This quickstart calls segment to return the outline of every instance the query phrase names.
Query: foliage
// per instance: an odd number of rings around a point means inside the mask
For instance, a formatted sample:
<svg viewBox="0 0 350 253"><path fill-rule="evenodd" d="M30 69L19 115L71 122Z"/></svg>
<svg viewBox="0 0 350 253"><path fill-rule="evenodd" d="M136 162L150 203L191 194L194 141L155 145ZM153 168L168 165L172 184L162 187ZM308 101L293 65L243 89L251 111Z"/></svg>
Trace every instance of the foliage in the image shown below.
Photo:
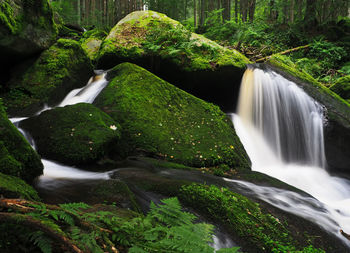
<svg viewBox="0 0 350 253"><path fill-rule="evenodd" d="M113 253L117 247L122 249L129 248L129 252L214 252L214 249L207 244L212 241L213 230L213 226L205 223L193 223L197 217L192 214L183 211L177 198L163 199L160 205L151 204L150 211L146 216L142 216L134 214L133 217L125 217L118 214L118 211L110 206L106 206L98 210L93 210L94 208L83 203L75 203L63 204L59 206L52 206L41 203L28 202L24 203L19 201L16 206L17 211L22 212L27 213L18 217L29 220L34 224L40 223L44 230L28 231L25 224L19 221L14 223L20 228L25 238L21 243L22 245L29 242L37 246L45 253L49 253L57 243L57 238L61 238L73 248L77 248L85 252L103 252L114 249ZM237 252L237 247L216 252ZM28 213L24 212L29 209L32 210ZM12 210L8 208L10 215ZM61 244L61 250L65 249ZM60 248L54 248L56 252ZM8 235L8 239L12 238Z"/></svg>

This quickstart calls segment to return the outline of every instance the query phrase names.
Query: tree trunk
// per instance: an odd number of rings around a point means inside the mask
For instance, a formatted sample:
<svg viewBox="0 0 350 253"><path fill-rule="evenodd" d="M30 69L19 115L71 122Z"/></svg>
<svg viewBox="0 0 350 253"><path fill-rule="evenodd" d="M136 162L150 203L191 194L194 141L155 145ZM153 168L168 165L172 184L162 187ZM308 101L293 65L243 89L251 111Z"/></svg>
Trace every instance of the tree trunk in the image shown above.
<svg viewBox="0 0 350 253"><path fill-rule="evenodd" d="M315 27L317 23L316 14L316 4L317 0L306 0L306 9L305 11L304 22L307 28L311 28Z"/></svg>
<svg viewBox="0 0 350 253"><path fill-rule="evenodd" d="M256 0L250 0L249 5L249 22L253 23L252 22L254 21L254 17L256 4Z"/></svg>
<svg viewBox="0 0 350 253"><path fill-rule="evenodd" d="M194 27L197 27L197 0L193 0L194 6Z"/></svg>
<svg viewBox="0 0 350 253"><path fill-rule="evenodd" d="M295 10L294 12L295 4L295 0L290 0L290 19L289 17L290 23L294 23L294 16L295 14L294 15Z"/></svg>

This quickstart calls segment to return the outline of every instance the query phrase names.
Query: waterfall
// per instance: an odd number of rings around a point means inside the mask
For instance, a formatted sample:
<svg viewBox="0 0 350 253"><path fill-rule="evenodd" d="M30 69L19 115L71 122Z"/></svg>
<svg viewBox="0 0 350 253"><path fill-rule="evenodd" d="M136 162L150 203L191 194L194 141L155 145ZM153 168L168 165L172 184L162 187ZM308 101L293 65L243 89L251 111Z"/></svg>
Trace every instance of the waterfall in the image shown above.
<svg viewBox="0 0 350 253"><path fill-rule="evenodd" d="M238 114L245 124L252 125L263 137L272 151L275 153L279 160L290 163L305 164L325 168L325 160L323 136L323 110L321 106L311 98L300 88L294 83L273 72L266 72L262 70L249 68L244 75L238 105Z"/></svg>
<svg viewBox="0 0 350 253"><path fill-rule="evenodd" d="M340 228L350 234L350 180L330 176L325 169L326 165L323 134L323 108L294 83L272 71L250 67L246 71L242 80L238 103L237 115L232 114L232 118L236 131L242 142L252 162L252 169L274 177L308 193L321 203L325 214L332 222L327 222L319 216L315 217L314 210L304 207L297 209L293 195L278 193L271 188L261 193L261 188L249 187L257 194L261 196L274 192L274 196L284 197L284 205L276 197L274 204L287 211L295 213L313 221L346 241L340 234Z"/></svg>
<svg viewBox="0 0 350 253"><path fill-rule="evenodd" d="M39 187L43 187L50 188L59 187L61 183L56 180L58 179L102 179L106 180L110 178L109 176L109 172L99 173L101 172L90 172L67 166L48 160L42 159L42 162L44 166L44 172L42 176L40 176L37 183ZM75 89L68 93L61 103L55 107L63 107L67 105L72 105L78 103L92 103L98 95L108 83L105 77L106 73L99 71L100 73L93 77L91 77L87 84L83 87L78 89ZM11 118L10 120L18 129L21 133L27 140L33 148L35 151L36 149L35 142L29 133L18 127L21 121L27 119L27 117L20 118ZM44 111L54 109L45 105L44 108L34 114L38 115Z"/></svg>

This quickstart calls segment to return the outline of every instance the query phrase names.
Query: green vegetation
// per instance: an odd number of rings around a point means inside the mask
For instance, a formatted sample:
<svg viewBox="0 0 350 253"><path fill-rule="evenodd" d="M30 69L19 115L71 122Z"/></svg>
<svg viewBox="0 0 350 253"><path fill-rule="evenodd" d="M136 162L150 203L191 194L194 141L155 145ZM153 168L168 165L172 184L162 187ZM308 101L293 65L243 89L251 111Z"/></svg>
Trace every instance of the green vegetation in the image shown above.
<svg viewBox="0 0 350 253"><path fill-rule="evenodd" d="M80 40L81 44L82 47L90 59L91 61L95 61L98 55L100 47L104 38L107 36L107 33L101 30L95 29L94 29L84 33L82 39Z"/></svg>
<svg viewBox="0 0 350 253"><path fill-rule="evenodd" d="M350 75L347 76L339 79L330 87L331 90L340 96L344 99L346 99L350 105L350 100L349 102L350 96Z"/></svg>
<svg viewBox="0 0 350 253"><path fill-rule="evenodd" d="M56 108L42 113L38 116L32 117L20 123L22 127L27 130L35 138L39 153L45 157L65 163L72 164L85 164L95 162L110 154L117 144L120 134L120 126L109 116L90 104L80 103L75 105L67 106L63 108Z"/></svg>
<svg viewBox="0 0 350 253"><path fill-rule="evenodd" d="M190 32L182 25L178 22L169 18L163 14L151 11L144 12L135 12L130 14L118 23L111 31L102 44L98 60L100 66L107 66L111 67L111 64L115 64L125 60L136 62L141 61L145 58L150 58L156 56L168 61L185 71L212 70L225 66L231 66L234 68L245 69L245 64L249 63L248 59L236 51L227 49L204 37Z"/></svg>
<svg viewBox="0 0 350 253"><path fill-rule="evenodd" d="M17 201L15 206L16 214L11 209L11 201L3 200L1 205L5 212L1 213L0 217L3 221L0 225L0 248L3 253L21 249L25 244L27 249L35 250L39 249L44 253L56 250L77 252L81 250L85 252L115 252L119 250L133 252L215 252L207 243L212 241L213 226L205 223L193 223L196 218L193 214L182 211L179 201L175 198L162 200L160 205L151 204L149 213L145 216L119 209L112 206L98 206L92 207L82 203L63 204L58 206L52 206L37 202L31 202ZM13 231L10 226L15 227L20 237L14 237ZM237 252L237 248L223 250L222 252Z"/></svg>
<svg viewBox="0 0 350 253"><path fill-rule="evenodd" d="M259 249L263 252L326 252L320 249L316 249L311 245L303 246L298 244L289 231L287 226L281 221L272 215L262 212L258 204L251 201L247 198L239 194L233 192L225 188L221 188L211 185L192 184L182 187L179 198L187 205L203 211L216 220L220 221L224 224L236 235L244 240L247 248Z"/></svg>
<svg viewBox="0 0 350 253"><path fill-rule="evenodd" d="M22 180L16 177L11 176L0 173L0 195L5 196L9 198L21 198L29 200L39 200L39 197L36 191L29 185Z"/></svg>
<svg viewBox="0 0 350 253"><path fill-rule="evenodd" d="M144 152L149 155L155 155L167 160L195 167L218 165L224 163L234 168L249 169L249 159L234 130L232 123L226 115L216 106L203 101L183 91L160 79L151 73L133 64L123 63L112 69L107 75L112 79L109 84L96 99L94 104L103 110L122 126L122 136L118 146L119 153L131 154L136 151Z"/></svg>
<svg viewBox="0 0 350 253"><path fill-rule="evenodd" d="M18 177L26 181L31 183L35 177L41 175L43 170L43 166L38 155L32 148L22 135L16 128L8 119L3 107L0 102L0 168L0 172L9 175L13 176Z"/></svg>
<svg viewBox="0 0 350 253"><path fill-rule="evenodd" d="M19 56L15 54L21 54L21 57L35 54L50 46L56 38L57 34L57 28L53 20L53 13L47 0L34 1L32 2L28 0L15 1L11 0L4 0L0 2L0 25L2 29L0 29L0 52L6 55L11 55L17 57Z"/></svg>
<svg viewBox="0 0 350 253"><path fill-rule="evenodd" d="M43 104L46 103L53 105L59 102L68 92L74 88L81 87L85 85L92 73L92 66L88 58L78 42L72 40L60 39L51 47L42 53L32 66L21 76L16 77L11 80L10 86L10 90L4 97L4 102L10 112L23 114L26 110L32 113L38 111Z"/></svg>

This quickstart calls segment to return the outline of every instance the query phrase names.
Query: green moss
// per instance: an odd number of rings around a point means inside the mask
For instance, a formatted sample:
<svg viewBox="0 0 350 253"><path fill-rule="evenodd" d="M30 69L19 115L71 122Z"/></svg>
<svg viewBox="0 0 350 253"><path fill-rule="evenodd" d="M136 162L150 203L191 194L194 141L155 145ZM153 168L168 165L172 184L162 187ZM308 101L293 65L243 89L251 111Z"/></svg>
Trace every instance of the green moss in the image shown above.
<svg viewBox="0 0 350 253"><path fill-rule="evenodd" d="M34 138L40 154L51 159L71 164L84 164L93 162L98 160L109 154L110 151L120 137L120 126L109 116L90 104L82 103L62 108L56 108L52 110L43 112L38 116L33 117L26 120L21 123L21 127L28 130Z"/></svg>
<svg viewBox="0 0 350 253"><path fill-rule="evenodd" d="M327 116L329 120L334 120L339 123L346 127L350 127L350 112L349 114L350 105L349 103L331 90L326 87L317 81L308 74L303 71L299 71L294 64L286 56L280 55L275 55L269 59L268 64L278 72L283 75L288 75L287 78L291 79L300 85L308 94L310 96L323 105L327 108Z"/></svg>
<svg viewBox="0 0 350 253"><path fill-rule="evenodd" d="M29 200L39 200L38 194L37 193L33 188L22 180L16 177L11 176L0 173L0 195L2 195L7 198L23 198Z"/></svg>
<svg viewBox="0 0 350 253"><path fill-rule="evenodd" d="M288 59L288 57L281 55L276 54L269 59L268 63L283 70L284 71L300 79L301 81L312 84L314 87L318 89L321 93L330 95L331 96L335 99L349 106L350 106L350 104L339 96L320 83L310 75L307 73L303 71L299 71L294 63Z"/></svg>
<svg viewBox="0 0 350 253"><path fill-rule="evenodd" d="M344 99L350 99L350 75L343 77L337 80L330 88L330 90L331 90L340 96Z"/></svg>
<svg viewBox="0 0 350 253"><path fill-rule="evenodd" d="M99 50L103 40L107 35L104 31L96 29L94 29L84 33L83 37L80 41L82 47L90 59L90 60L95 61L98 55Z"/></svg>
<svg viewBox="0 0 350 253"><path fill-rule="evenodd" d="M16 7L13 1L5 0L0 3L0 24L2 24L13 34L15 34L18 29L18 25L19 25L14 16L14 10Z"/></svg>
<svg viewBox="0 0 350 253"><path fill-rule="evenodd" d="M111 31L102 44L98 59L102 65L106 65L118 62L124 59L137 61L147 57L158 56L163 60L167 60L176 65L185 71L214 70L219 67L230 66L238 68L243 68L250 62L246 57L234 50L226 49L214 42L202 36L190 32L182 25L178 22L167 17L166 15L152 11L137 11L130 14L118 23Z"/></svg>
<svg viewBox="0 0 350 253"><path fill-rule="evenodd" d="M88 58L77 41L65 39L59 39L57 43L42 53L32 66L21 76L11 80L11 89L9 93L4 95L4 102L10 111L22 111L26 108L36 107L34 111L38 110L40 106L46 103L53 105L61 100L71 89L84 86L92 73L92 66Z"/></svg>
<svg viewBox="0 0 350 253"><path fill-rule="evenodd" d="M219 188L215 186L210 186L198 184L182 186L179 199L187 205L203 211L207 213L213 218L222 222L236 235L244 242L245 246L254 249L258 249L262 252L310 252L325 252L320 249L315 249L311 244L305 248L298 244L282 221L269 214L262 211L257 203L252 202L247 198L239 194L233 192L225 188Z"/></svg>
<svg viewBox="0 0 350 253"><path fill-rule="evenodd" d="M32 182L34 178L42 174L43 168L40 158L36 152L32 149L30 145L12 123L8 119L1 105L0 106L0 172L10 175L22 178L28 182Z"/></svg>
<svg viewBox="0 0 350 253"><path fill-rule="evenodd" d="M150 154L155 154L169 161L196 167L215 165L225 163L235 168L249 168L249 160L231 122L227 117L218 107L197 98L160 79L151 73L133 64L123 63L114 68L108 75L112 79L108 85L95 100L95 104L122 125L122 138L120 146L120 150L129 154L138 150Z"/></svg>
<svg viewBox="0 0 350 253"><path fill-rule="evenodd" d="M42 0L33 2L26 0L10 1L12 0L2 0L0 3L0 38L1 54L8 55L13 59L19 55L24 56L32 55L38 53L51 45L56 38L58 32L57 27L53 19L53 12L47 0ZM18 58L22 60L23 56Z"/></svg>

